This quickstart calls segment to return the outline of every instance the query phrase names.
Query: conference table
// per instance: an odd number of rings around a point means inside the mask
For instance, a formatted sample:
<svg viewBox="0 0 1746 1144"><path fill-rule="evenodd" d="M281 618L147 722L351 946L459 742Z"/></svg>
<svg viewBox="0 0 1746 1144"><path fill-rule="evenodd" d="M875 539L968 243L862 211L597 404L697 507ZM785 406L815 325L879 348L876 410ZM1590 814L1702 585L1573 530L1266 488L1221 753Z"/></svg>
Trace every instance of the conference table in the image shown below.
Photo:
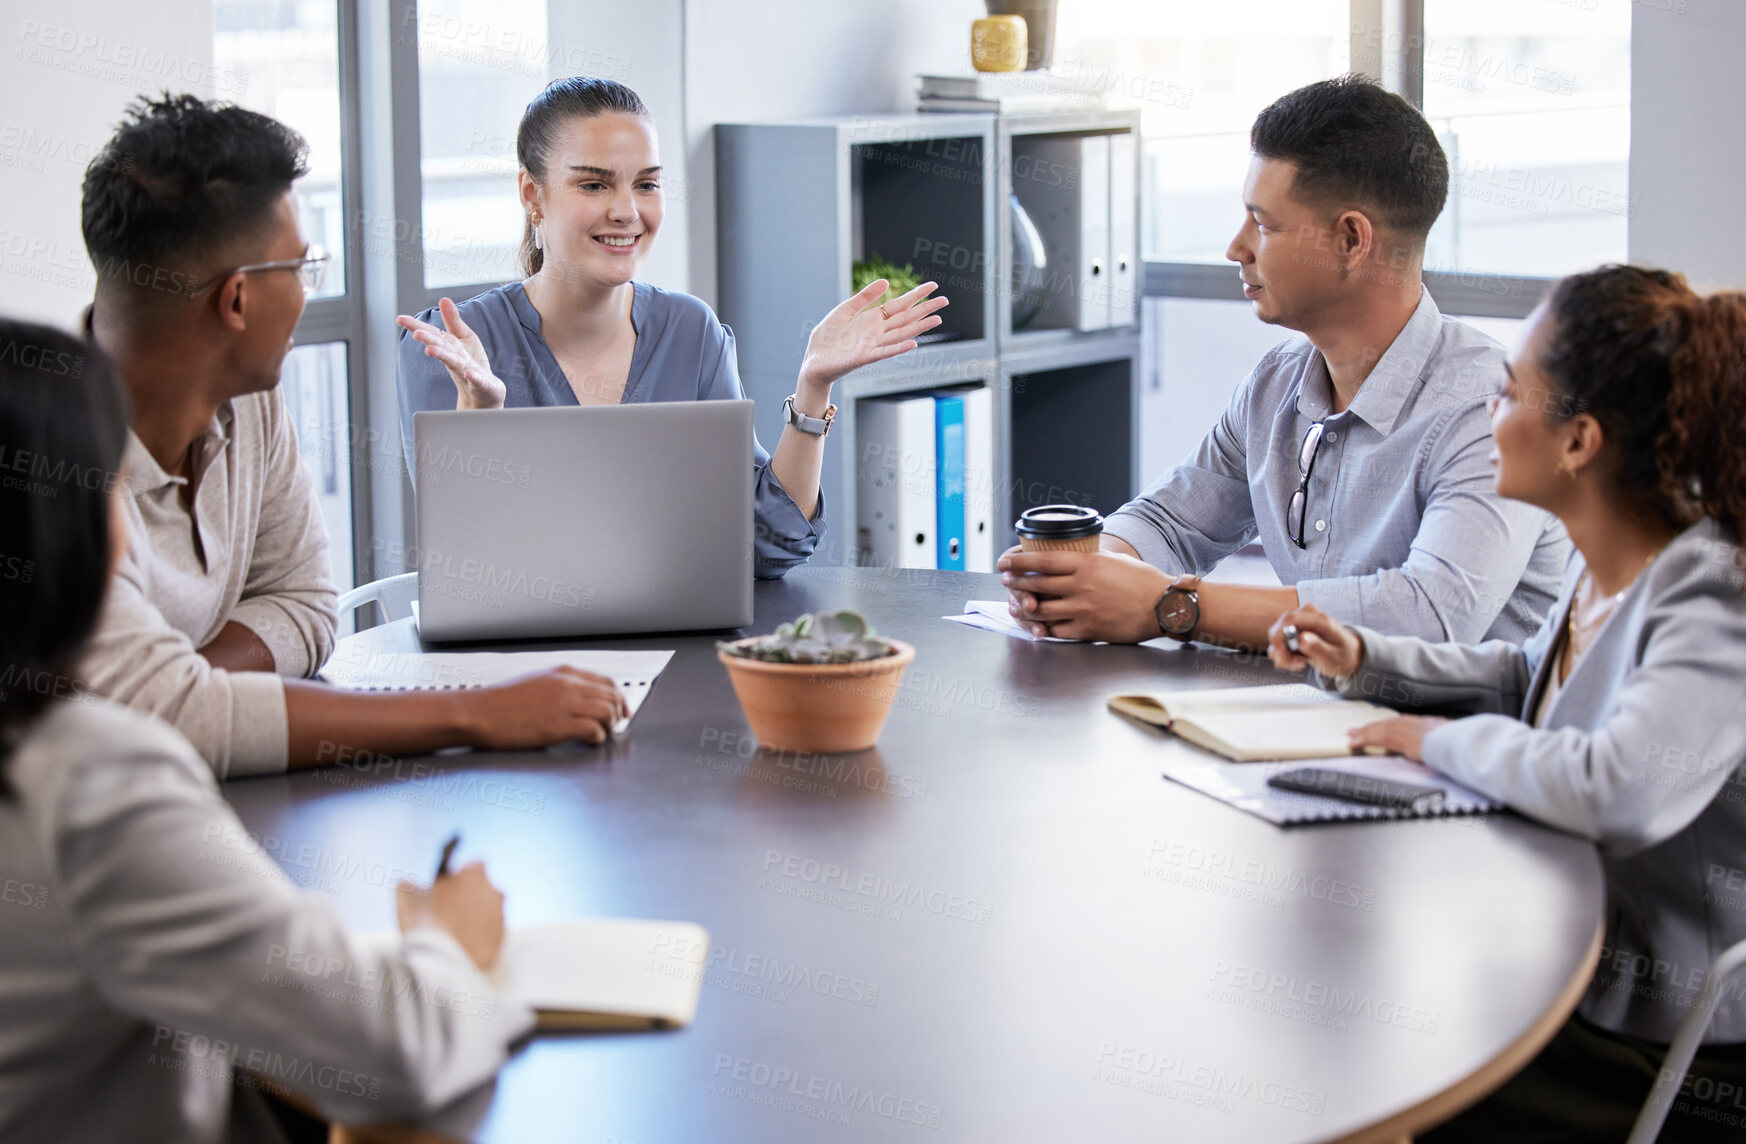
<svg viewBox="0 0 1746 1144"><path fill-rule="evenodd" d="M1397 1140L1438 1122L1497 1086L1542 1046L1575 1007L1599 957L1603 875L1593 845L1513 815L1279 828L1160 777L1161 763L1191 746L1106 710L1111 693L1292 681L1254 654L1164 641L1132 646L1031 642L943 620L970 600L1004 598L996 576L817 566L756 586L754 634L807 611L851 609L918 651L876 748L828 758L759 748L750 736L709 633L517 646L676 649L628 731L603 746L358 761L225 787L247 827L279 848L344 859L292 872L359 926L391 928L396 877L428 878L444 838L462 833L458 862L480 857L506 896L510 926L592 915L695 921L710 931L711 949L695 1023L670 1032L537 1036L518 1050L495 1082L429 1119L424 1131L460 1141L1245 1141ZM353 657L420 650L410 619L351 635Z"/></svg>

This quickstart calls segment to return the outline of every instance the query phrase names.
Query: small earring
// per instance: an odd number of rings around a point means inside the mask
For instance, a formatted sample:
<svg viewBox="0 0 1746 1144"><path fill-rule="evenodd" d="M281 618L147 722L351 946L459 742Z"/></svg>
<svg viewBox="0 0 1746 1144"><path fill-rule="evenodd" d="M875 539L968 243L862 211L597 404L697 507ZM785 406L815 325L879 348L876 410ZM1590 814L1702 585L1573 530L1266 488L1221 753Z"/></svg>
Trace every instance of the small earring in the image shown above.
<svg viewBox="0 0 1746 1144"><path fill-rule="evenodd" d="M536 250L543 251L543 236L541 228L541 217L537 214L530 215L530 221L532 228L532 234L533 244Z"/></svg>

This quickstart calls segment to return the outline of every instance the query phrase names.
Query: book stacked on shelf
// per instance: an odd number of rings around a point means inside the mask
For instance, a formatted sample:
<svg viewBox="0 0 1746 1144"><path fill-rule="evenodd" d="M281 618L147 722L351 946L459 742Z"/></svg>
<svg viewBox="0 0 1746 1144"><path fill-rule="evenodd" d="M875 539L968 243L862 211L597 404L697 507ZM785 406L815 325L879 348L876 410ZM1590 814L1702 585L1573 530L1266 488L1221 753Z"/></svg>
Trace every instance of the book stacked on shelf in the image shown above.
<svg viewBox="0 0 1746 1144"><path fill-rule="evenodd" d="M918 110L925 112L986 112L1008 114L1100 109L1104 106L1103 94L1100 90L1073 83L1043 71L998 73L972 73L957 75L918 75Z"/></svg>

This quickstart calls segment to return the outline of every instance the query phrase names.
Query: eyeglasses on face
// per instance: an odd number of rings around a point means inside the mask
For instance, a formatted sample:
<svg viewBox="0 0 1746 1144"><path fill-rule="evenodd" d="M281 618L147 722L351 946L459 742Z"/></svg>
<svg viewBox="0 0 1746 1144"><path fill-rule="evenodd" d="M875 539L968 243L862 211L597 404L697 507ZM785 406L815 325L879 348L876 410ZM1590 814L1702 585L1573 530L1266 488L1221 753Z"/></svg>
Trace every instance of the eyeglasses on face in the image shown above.
<svg viewBox="0 0 1746 1144"><path fill-rule="evenodd" d="M306 296L314 294L322 285L330 258L329 252L319 244L311 244L302 257L240 266L218 275L189 290L190 296L198 295L234 274L278 270L296 270Z"/></svg>

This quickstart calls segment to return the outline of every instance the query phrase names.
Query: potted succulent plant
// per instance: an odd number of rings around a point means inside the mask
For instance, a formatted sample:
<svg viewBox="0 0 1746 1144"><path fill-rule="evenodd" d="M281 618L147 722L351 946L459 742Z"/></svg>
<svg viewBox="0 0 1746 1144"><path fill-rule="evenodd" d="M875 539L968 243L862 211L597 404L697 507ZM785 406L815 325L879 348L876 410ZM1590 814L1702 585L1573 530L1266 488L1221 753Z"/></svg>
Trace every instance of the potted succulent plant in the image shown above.
<svg viewBox="0 0 1746 1144"><path fill-rule="evenodd" d="M839 753L867 749L875 743L891 708L906 668L915 655L912 645L878 636L859 614L845 611L833 613L809 613L781 626L771 635L718 643L718 657L724 665L753 735L766 747L816 753Z"/></svg>

